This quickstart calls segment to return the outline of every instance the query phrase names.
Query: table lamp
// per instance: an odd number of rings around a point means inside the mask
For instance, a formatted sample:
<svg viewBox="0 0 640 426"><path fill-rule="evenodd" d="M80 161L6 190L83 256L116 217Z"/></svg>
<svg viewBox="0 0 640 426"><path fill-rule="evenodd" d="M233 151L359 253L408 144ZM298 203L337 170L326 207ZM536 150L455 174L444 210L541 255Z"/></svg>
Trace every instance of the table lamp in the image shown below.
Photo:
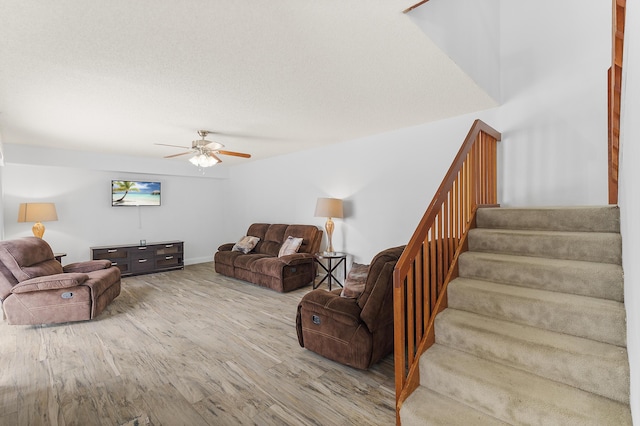
<svg viewBox="0 0 640 426"><path fill-rule="evenodd" d="M328 217L325 226L328 238L328 246L327 251L332 254L334 251L332 243L332 235L334 228L334 223L331 218L343 218L343 205L342 200L334 198L318 198L316 206L315 215L317 217Z"/></svg>
<svg viewBox="0 0 640 426"><path fill-rule="evenodd" d="M18 219L18 223L29 222L36 222L31 229L35 237L42 238L45 231L45 226L40 222L51 221L57 221L58 219L56 209L54 203L21 203L19 207Z"/></svg>

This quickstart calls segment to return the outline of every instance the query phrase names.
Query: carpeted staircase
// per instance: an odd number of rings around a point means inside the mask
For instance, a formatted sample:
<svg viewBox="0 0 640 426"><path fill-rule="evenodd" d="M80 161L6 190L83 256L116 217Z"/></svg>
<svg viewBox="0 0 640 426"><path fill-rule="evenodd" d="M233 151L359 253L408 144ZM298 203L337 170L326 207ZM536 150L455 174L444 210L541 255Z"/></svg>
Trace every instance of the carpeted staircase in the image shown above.
<svg viewBox="0 0 640 426"><path fill-rule="evenodd" d="M469 250L460 257L459 276L448 286L448 307L436 319L435 332L436 342L420 359L420 387L404 402L400 413L402 425L491 425L495 424L566 425L631 425L629 402L629 371L626 344L626 319L623 301L623 280L618 208L608 206L575 208L490 208L478 210L477 227L469 233Z"/></svg>

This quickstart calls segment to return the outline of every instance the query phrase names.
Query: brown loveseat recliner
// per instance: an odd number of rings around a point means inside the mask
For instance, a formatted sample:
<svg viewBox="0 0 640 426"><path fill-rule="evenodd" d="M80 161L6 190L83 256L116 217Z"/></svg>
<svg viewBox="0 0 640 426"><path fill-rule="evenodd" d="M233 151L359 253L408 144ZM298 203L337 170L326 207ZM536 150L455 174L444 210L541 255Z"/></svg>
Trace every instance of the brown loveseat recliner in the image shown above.
<svg viewBox="0 0 640 426"><path fill-rule="evenodd" d="M120 270L107 260L95 260L70 264L63 267L54 257L52 250L46 241L36 237L27 237L0 242L0 301L9 324L20 325L57 323L92 319L102 312L107 305L119 295L121 287Z"/></svg>
<svg viewBox="0 0 640 426"><path fill-rule="evenodd" d="M322 230L312 225L297 225L254 223L249 227L246 235L260 238L256 246L248 254L232 250L234 243L227 243L220 246L214 256L215 268L216 272L231 277L247 281L281 292L287 292L312 283L316 274L316 266L314 262L314 255L319 249L322 237ZM289 236L303 239L302 244L296 253L278 257L280 248Z"/></svg>
<svg viewBox="0 0 640 426"><path fill-rule="evenodd" d="M401 246L382 251L375 256L369 267L364 290L357 298L340 297L341 290L337 289L330 292L322 289L313 290L304 296L298 306L296 323L299 345L330 359L360 369L367 369L393 351L393 336L394 327L393 302L393 270L405 246Z"/></svg>

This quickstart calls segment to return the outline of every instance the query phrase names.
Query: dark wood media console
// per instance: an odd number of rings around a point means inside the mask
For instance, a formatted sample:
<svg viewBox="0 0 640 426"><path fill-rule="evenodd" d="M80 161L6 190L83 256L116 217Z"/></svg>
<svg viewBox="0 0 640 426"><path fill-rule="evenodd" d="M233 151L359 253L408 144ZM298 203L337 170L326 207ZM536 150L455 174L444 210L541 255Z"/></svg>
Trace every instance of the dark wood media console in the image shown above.
<svg viewBox="0 0 640 426"><path fill-rule="evenodd" d="M184 243L181 241L169 241L138 245L133 244L125 245L90 247L92 258L95 260L106 259L111 261L113 265L118 267L121 271L122 276L151 273L169 270L184 268Z"/></svg>

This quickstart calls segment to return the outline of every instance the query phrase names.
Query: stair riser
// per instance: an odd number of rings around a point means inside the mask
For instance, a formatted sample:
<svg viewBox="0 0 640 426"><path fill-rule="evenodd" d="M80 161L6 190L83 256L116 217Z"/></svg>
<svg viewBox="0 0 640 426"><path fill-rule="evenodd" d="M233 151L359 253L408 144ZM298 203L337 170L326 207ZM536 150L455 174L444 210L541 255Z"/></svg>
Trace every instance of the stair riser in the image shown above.
<svg viewBox="0 0 640 426"><path fill-rule="evenodd" d="M448 306L452 308L475 313L499 319L532 326L548 330L591 339L619 346L626 347L625 323L626 319L624 309L610 307L615 302L605 303L599 303L597 299L592 301L598 305L570 304L556 301L552 299L542 300L526 296L516 296L465 285L459 285L459 280L453 280L448 287Z"/></svg>
<svg viewBox="0 0 640 426"><path fill-rule="evenodd" d="M476 229L469 231L469 250L473 251L560 259L621 264L621 240L619 234L575 233L541 233Z"/></svg>
<svg viewBox="0 0 640 426"><path fill-rule="evenodd" d="M536 330L529 332L521 327L493 322L488 326L475 316L462 313L452 315L450 309L446 314L437 315L435 327L436 342L486 360L494 361L621 402L627 404L629 397L629 374L626 350L615 346L574 339L573 345L569 348L562 347L561 336L549 333L548 340L544 333ZM530 336L530 341L524 336ZM566 335L565 342L570 337Z"/></svg>
<svg viewBox="0 0 640 426"><path fill-rule="evenodd" d="M631 424L630 413L627 406L620 403L504 366L489 362L453 351L441 350L440 345L435 345L421 357L420 364L421 385L499 419L512 424L573 425Z"/></svg>
<svg viewBox="0 0 640 426"><path fill-rule="evenodd" d="M459 262L459 276L519 286L607 299L623 302L623 273L620 265L587 262L555 261L540 259L523 258L518 256L495 256L491 254L469 252L461 254Z"/></svg>
<svg viewBox="0 0 640 426"><path fill-rule="evenodd" d="M510 208L489 208L479 209L477 213L477 226L482 228L505 229L522 229L579 232L620 232L619 209L614 206L604 207L560 208L555 209L547 208L532 208L528 209Z"/></svg>
<svg viewBox="0 0 640 426"><path fill-rule="evenodd" d="M420 386L406 401L402 406L400 412L401 422L402 426L427 426L431 425L435 426L450 425L497 426L508 426L508 424L500 421L494 417L489 416L474 409L449 398L443 396L424 387Z"/></svg>

